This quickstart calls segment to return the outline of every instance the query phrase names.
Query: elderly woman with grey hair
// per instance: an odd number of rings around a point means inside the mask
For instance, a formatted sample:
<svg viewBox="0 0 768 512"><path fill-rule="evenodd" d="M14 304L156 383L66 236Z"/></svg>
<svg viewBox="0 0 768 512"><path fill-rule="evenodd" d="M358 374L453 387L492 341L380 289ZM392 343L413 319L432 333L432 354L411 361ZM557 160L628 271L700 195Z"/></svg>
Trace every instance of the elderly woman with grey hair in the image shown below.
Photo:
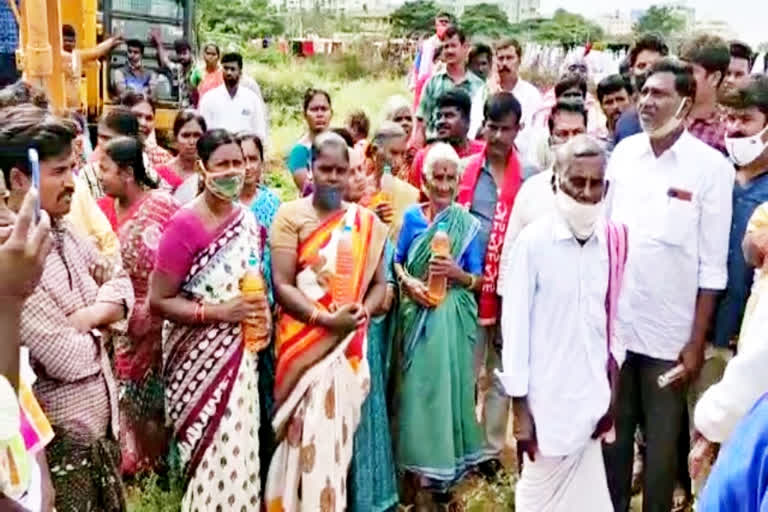
<svg viewBox="0 0 768 512"><path fill-rule="evenodd" d="M380 218L390 226L390 233L392 240L396 241L403 221L403 217L406 209L419 201L419 190L398 177L398 169L405 168L405 160L407 137L401 126L391 121L385 121L376 131L370 144L366 146L364 168L368 177L369 185L363 204L376 211Z"/></svg>
<svg viewBox="0 0 768 512"><path fill-rule="evenodd" d="M519 460L524 462L516 493L516 510L523 512L551 512L563 510L589 510L608 512L613 510L602 453L601 440L612 430L619 369L625 357L624 348L613 340L613 328L627 251L625 226L609 223L604 219L602 202L606 188L604 152L599 144L588 136L577 136L558 150L553 211L524 228L514 243L508 280L515 285L504 288L502 305L503 371L497 375L512 401Z"/></svg>
<svg viewBox="0 0 768 512"><path fill-rule="evenodd" d="M451 501L450 491L473 467L491 457L485 450L484 435L475 417L473 353L477 330L477 305L474 294L481 282L482 252L478 240L479 222L455 202L459 181L459 157L450 145L438 142L428 152L425 163L426 188L429 200L406 211L396 250L395 269L401 288L396 344L402 352L399 370L396 457L400 470L406 472L408 493L403 497L404 503L422 503L429 498L445 505ZM430 274L443 277L448 281L447 291L442 301L430 294L427 284ZM447 233L450 239L450 255L433 254L432 244L438 230Z"/></svg>
<svg viewBox="0 0 768 512"><path fill-rule="evenodd" d="M383 112L383 120L393 122L401 126L406 134L406 138L410 138L413 130L413 114L411 102L403 96L397 95L388 98L384 105Z"/></svg>
<svg viewBox="0 0 768 512"><path fill-rule="evenodd" d="M414 114L411 101L399 95L389 97L383 108L382 116L384 121L390 121L400 125L406 135L406 139L409 143L405 158L404 165L400 170L399 176L406 179L414 159L417 152L417 148L410 144L414 126Z"/></svg>

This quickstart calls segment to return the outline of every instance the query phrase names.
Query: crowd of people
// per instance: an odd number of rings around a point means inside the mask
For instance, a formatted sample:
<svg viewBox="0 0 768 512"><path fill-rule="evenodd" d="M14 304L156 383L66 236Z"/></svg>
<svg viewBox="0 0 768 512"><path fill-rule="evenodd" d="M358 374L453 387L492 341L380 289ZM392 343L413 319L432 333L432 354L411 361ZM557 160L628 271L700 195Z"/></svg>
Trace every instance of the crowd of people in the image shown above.
<svg viewBox="0 0 768 512"><path fill-rule="evenodd" d="M204 68L194 66L190 44L177 40L174 57L159 51L157 59L179 78L182 108L173 123L173 151L159 146L155 132L155 77L142 68L143 42L127 41L129 66L115 78L121 105L103 114L93 149L78 115L51 111L44 93L22 80L0 91L0 324L6 340L0 359L0 506L1 510L126 511L126 485L147 472L182 488L181 510L357 511L458 510L457 487L471 477L494 479L500 472L511 419L519 472L514 501L518 512L626 511L639 491L644 512L683 510L695 500L700 511L761 511L768 427L763 370L768 301L764 263L768 242L768 76L750 74L755 55L747 45L705 35L687 41L673 56L660 36L646 35L635 42L622 69L593 84L584 61L572 61L551 89L541 90L520 76L523 46L512 38L474 46L449 14L440 14L415 63L411 79L415 98L381 98L380 123L373 125L361 109L335 126L331 94L321 89L307 89L302 105L306 128L285 159L300 198L284 202L263 183L270 137L268 111L257 83L243 74L243 57L203 45ZM123 40L115 37L87 55L97 59Z"/></svg>

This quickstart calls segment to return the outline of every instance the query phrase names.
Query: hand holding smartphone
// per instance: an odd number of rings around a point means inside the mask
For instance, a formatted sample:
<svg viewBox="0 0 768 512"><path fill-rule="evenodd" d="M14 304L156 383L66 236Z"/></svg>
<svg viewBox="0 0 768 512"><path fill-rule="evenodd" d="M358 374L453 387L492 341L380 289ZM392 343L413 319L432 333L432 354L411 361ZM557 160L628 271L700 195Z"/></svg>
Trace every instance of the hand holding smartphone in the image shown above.
<svg viewBox="0 0 768 512"><path fill-rule="evenodd" d="M32 175L32 185L35 189L37 193L37 197L35 203L35 222L39 222L40 218L40 172L39 155L36 149L30 148L28 151L28 157L30 168Z"/></svg>

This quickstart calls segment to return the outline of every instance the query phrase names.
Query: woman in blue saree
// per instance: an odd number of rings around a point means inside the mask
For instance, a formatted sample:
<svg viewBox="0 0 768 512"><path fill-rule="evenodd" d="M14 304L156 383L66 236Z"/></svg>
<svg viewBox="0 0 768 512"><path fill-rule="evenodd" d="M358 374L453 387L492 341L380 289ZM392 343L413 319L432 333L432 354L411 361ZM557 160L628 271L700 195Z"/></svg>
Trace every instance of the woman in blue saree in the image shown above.
<svg viewBox="0 0 768 512"><path fill-rule="evenodd" d="M425 162L426 191L430 201L406 210L395 256L395 269L401 290L395 342L401 352L397 401L396 440L397 463L400 470L406 472L406 480L417 494L404 493L403 502L423 504L424 490L433 495L424 497L446 505L451 501L450 489L478 464L492 456L484 450L484 436L475 416L473 354L477 328L477 305L473 292L479 288L483 262L477 236L480 224L466 210L454 203L459 179L459 158L448 144L436 144L429 152ZM446 276L449 288L444 299L438 303L430 295L426 284L430 273ZM451 256L432 255L431 242L438 228L445 230L451 238Z"/></svg>
<svg viewBox="0 0 768 512"><path fill-rule="evenodd" d="M243 153L245 164L245 177L240 199L242 205L250 209L257 223L264 228L263 233L268 233L281 203L279 197L263 184L264 148L261 138L253 133L244 132L237 135L237 140ZM260 403L259 451L262 487L265 485L269 463L276 446L275 435L271 422L274 403L273 393L275 378L275 370L276 362L274 337L268 346L260 355L258 362L259 379L258 384ZM271 268L271 254L268 236L262 241L264 269L264 277L267 284L267 296L270 307L274 310L274 295Z"/></svg>
<svg viewBox="0 0 768 512"><path fill-rule="evenodd" d="M354 437L354 450L348 481L348 509L353 511L382 512L394 509L398 502L398 497L386 394L390 367L389 363L394 313L391 309L396 288L393 266L394 254L394 245L387 240L382 258L386 267L387 288L386 299L378 311L374 311L369 325L367 354L370 371L370 389L361 411L361 419ZM365 197L368 180L364 164L364 149L351 149L350 154L350 180L344 199L357 204Z"/></svg>

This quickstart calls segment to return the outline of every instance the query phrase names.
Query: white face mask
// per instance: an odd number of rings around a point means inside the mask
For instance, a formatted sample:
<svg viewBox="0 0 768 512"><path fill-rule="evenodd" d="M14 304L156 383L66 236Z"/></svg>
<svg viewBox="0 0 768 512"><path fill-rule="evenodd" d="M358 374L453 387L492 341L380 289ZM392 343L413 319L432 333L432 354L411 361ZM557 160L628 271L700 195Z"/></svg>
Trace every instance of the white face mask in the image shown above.
<svg viewBox="0 0 768 512"><path fill-rule="evenodd" d="M673 132L682 124L683 120L680 115L684 108L686 103L686 98L683 98L674 115L662 125L654 129L651 129L644 124L641 117L640 119L640 123L643 130L651 139L658 139L666 136Z"/></svg>
<svg viewBox="0 0 768 512"><path fill-rule="evenodd" d="M750 164L756 160L768 147L768 142L764 142L762 138L768 130L768 125L759 133L750 137L743 137L735 138L725 137L725 143L729 156L733 163L739 166L745 166Z"/></svg>
<svg viewBox="0 0 768 512"><path fill-rule="evenodd" d="M582 203L576 200L562 190L559 175L556 179L556 186L555 201L557 209L563 217L571 231L578 240L586 240L594 233L596 224L602 212L602 201L594 204Z"/></svg>

